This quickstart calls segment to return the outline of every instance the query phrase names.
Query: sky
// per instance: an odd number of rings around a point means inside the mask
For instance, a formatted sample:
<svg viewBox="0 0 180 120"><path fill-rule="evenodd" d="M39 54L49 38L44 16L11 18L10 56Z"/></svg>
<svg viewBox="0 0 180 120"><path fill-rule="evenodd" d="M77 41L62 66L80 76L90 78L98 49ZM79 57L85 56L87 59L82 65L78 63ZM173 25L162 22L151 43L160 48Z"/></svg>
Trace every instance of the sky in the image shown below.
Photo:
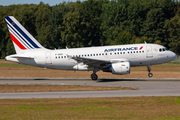
<svg viewBox="0 0 180 120"><path fill-rule="evenodd" d="M58 4L64 2L62 1L69 2L76 2L77 0L0 0L0 5L6 6L14 4L29 4L33 3L34 4L38 4L42 1L43 3L48 4L51 6L53 6L57 4L58 6ZM86 1L84 0L79 0L82 1Z"/></svg>

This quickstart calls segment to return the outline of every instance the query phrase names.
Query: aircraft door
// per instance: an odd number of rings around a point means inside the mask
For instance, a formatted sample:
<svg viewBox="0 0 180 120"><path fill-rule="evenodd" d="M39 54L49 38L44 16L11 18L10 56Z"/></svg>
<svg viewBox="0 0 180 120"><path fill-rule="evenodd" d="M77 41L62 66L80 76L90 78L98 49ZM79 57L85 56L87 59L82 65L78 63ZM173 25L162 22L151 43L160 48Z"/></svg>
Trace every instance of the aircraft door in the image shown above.
<svg viewBox="0 0 180 120"><path fill-rule="evenodd" d="M146 57L149 58L153 57L152 48L152 46L148 45L146 47L147 52L146 50Z"/></svg>
<svg viewBox="0 0 180 120"><path fill-rule="evenodd" d="M48 52L47 51L45 59L47 65L48 64L52 64L51 59L51 54L52 53Z"/></svg>

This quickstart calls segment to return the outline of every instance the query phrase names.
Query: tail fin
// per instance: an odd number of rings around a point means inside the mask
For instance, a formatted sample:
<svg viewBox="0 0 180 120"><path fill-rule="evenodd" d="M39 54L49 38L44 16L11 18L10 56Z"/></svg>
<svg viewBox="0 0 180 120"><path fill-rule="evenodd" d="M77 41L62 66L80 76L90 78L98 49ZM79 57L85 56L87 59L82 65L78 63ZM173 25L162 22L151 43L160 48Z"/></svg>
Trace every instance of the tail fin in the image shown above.
<svg viewBox="0 0 180 120"><path fill-rule="evenodd" d="M5 18L10 34L11 38L17 54L20 54L24 52L25 51L33 49L39 49L43 48L44 50L44 47L29 33L16 19L12 16L9 16L5 17Z"/></svg>

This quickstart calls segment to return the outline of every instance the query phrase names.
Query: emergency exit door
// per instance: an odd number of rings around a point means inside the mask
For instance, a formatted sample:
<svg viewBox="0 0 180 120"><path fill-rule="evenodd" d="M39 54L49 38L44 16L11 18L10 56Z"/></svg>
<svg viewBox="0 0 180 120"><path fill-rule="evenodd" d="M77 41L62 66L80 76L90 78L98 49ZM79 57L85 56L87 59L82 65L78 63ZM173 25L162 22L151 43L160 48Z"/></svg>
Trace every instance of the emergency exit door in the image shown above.
<svg viewBox="0 0 180 120"><path fill-rule="evenodd" d="M52 64L51 59L51 53L49 52L46 53L46 59L45 57L46 64Z"/></svg>
<svg viewBox="0 0 180 120"><path fill-rule="evenodd" d="M146 47L147 52L146 50L146 57L149 58L153 57L152 46L148 45Z"/></svg>

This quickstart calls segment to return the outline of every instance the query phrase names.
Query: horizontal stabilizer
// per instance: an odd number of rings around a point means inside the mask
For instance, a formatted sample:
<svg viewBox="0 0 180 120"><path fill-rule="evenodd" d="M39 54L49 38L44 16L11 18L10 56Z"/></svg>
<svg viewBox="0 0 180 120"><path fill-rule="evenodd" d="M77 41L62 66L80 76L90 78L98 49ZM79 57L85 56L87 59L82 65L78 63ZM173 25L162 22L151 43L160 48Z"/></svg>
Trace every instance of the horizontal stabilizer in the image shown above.
<svg viewBox="0 0 180 120"><path fill-rule="evenodd" d="M20 54L14 54L16 55L11 55L6 57L13 58L20 58L31 59L35 57L31 56Z"/></svg>

